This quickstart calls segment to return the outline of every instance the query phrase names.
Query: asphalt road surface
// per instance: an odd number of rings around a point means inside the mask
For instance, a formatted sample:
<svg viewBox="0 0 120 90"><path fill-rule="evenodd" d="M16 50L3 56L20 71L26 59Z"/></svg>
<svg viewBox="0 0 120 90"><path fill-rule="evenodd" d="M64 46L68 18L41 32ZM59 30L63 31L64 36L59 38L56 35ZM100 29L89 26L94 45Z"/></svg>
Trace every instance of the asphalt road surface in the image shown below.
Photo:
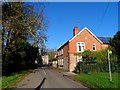
<svg viewBox="0 0 120 90"><path fill-rule="evenodd" d="M39 68L39 73L40 71L41 75L45 77L43 81L39 87L40 88L79 88L83 89L84 88L88 88L84 86L77 82L73 80L68 78L69 77L63 76L62 72L59 72L55 70L48 67L41 67L43 68Z"/></svg>

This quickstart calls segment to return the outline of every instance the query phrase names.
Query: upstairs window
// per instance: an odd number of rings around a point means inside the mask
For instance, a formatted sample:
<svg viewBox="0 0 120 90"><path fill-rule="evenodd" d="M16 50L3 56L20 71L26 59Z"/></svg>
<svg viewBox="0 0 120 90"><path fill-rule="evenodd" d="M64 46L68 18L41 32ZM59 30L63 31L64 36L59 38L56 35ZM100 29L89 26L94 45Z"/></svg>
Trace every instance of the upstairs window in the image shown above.
<svg viewBox="0 0 120 90"><path fill-rule="evenodd" d="M85 48L85 43L83 42L77 42L77 52L84 52Z"/></svg>
<svg viewBox="0 0 120 90"><path fill-rule="evenodd" d="M95 50L96 52L96 46L95 42L92 46L94 52Z"/></svg>
<svg viewBox="0 0 120 90"><path fill-rule="evenodd" d="M63 53L63 48L62 50L62 55Z"/></svg>
<svg viewBox="0 0 120 90"><path fill-rule="evenodd" d="M61 49L59 52L59 55L61 55Z"/></svg>

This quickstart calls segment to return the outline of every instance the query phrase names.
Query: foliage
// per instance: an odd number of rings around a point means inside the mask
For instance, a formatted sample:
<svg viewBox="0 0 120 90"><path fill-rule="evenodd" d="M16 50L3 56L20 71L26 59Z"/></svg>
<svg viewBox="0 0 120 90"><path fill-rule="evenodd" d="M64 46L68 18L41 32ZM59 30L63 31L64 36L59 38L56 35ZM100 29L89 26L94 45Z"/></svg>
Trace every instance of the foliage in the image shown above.
<svg viewBox="0 0 120 90"><path fill-rule="evenodd" d="M95 71L98 72L108 72L108 61L107 56L108 58L107 53L107 49L105 49L105 50L93 52L89 51L86 51L81 54L77 54L80 55L82 55L83 59L83 61L82 62L78 62L77 66L75 68L75 72L83 73L87 73ZM113 53L114 54L110 54L111 67L111 71L114 72L119 72L119 68L117 63L115 62L117 62L117 58L115 54ZM111 51L111 48L110 49Z"/></svg>
<svg viewBox="0 0 120 90"><path fill-rule="evenodd" d="M39 12L36 11L34 5L30 4L32 3L18 2L5 2L3 3L2 4L2 13L3 11L2 18L2 62L3 68L2 73L3 75L7 75L18 71L34 67L34 62L36 58L40 58L38 54L39 53L38 49L38 45L39 47L44 44L44 41L46 41L46 36L44 32L45 32L46 26L44 21L44 17L42 4L40 4L40 8Z"/></svg>
<svg viewBox="0 0 120 90"><path fill-rule="evenodd" d="M5 75L16 72L22 70L30 68L33 68L34 66L34 62L37 57L37 55L39 52L38 53L38 48L32 46L28 43L21 39L18 39L14 44L15 47L9 46L8 45L8 50L7 48L6 52L3 53L3 55L2 60L3 58L2 66L3 64L2 68L3 66L2 74Z"/></svg>
<svg viewBox="0 0 120 90"><path fill-rule="evenodd" d="M113 52L114 53L116 54L118 59L118 63L120 63L120 51L119 53L120 49L120 31L119 31L114 35L113 39L110 40L110 44Z"/></svg>
<svg viewBox="0 0 120 90"><path fill-rule="evenodd" d="M120 87L119 82L119 73L112 73L112 82L109 81L109 73L101 72L98 73L94 72L95 73L87 74L82 74L84 73L76 75L75 78L77 80L81 82L87 86L87 87L92 88L102 89L103 88L107 89L108 88L116 88Z"/></svg>
<svg viewBox="0 0 120 90"><path fill-rule="evenodd" d="M96 58L91 51L88 50L88 51L83 52L83 56L82 57L83 61L85 61L87 63L94 63Z"/></svg>
<svg viewBox="0 0 120 90"><path fill-rule="evenodd" d="M1 80L2 78L2 88L12 88L12 86L16 84L18 79L22 78L28 71L21 71L21 72L10 74L12 75L0 77Z"/></svg>
<svg viewBox="0 0 120 90"><path fill-rule="evenodd" d="M2 12L3 12L2 19L3 33L2 31L3 38L3 42L7 39L6 45L7 44L8 44L12 42L13 40L17 40L17 37L21 37L22 36L26 37L28 41L31 41L31 45L32 44L36 46L44 42L45 39L46 41L46 37L44 32L46 27L44 19L43 10L42 4L41 3L39 12L37 12L35 11L35 7L31 4L30 3L16 2L12 3L14 2L5 2L4 4L3 2L2 9L3 7Z"/></svg>
<svg viewBox="0 0 120 90"><path fill-rule="evenodd" d="M73 55L82 56L82 61L86 62L87 63L94 63L96 59L96 57L93 52L89 51L91 50L87 50L81 53L76 53Z"/></svg>
<svg viewBox="0 0 120 90"><path fill-rule="evenodd" d="M56 49L50 49L48 50L49 60L52 61L55 59L55 56L57 53Z"/></svg>
<svg viewBox="0 0 120 90"><path fill-rule="evenodd" d="M38 52L37 56L38 64L42 64L42 57Z"/></svg>
<svg viewBox="0 0 120 90"><path fill-rule="evenodd" d="M84 62L78 62L78 63L75 68L74 72L77 73L81 74L80 73L82 72L82 68L84 64L82 63Z"/></svg>
<svg viewBox="0 0 120 90"><path fill-rule="evenodd" d="M104 63L97 63L91 64L87 64L84 62L78 62L77 66L75 68L75 72L78 73L85 73L98 72L108 72L108 65Z"/></svg>

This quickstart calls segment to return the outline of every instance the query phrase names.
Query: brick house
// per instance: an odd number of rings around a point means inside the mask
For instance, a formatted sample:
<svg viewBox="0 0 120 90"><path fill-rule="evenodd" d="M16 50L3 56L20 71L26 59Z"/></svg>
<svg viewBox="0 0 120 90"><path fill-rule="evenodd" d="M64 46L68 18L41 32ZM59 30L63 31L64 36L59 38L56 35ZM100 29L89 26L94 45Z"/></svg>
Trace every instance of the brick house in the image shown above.
<svg viewBox="0 0 120 90"><path fill-rule="evenodd" d="M73 37L61 46L59 47L57 51L58 53L57 52L58 56L57 55L58 59L57 57L58 61L58 68L61 68L68 71L73 71L78 61L82 60L82 57L80 56L75 56L74 54L77 52L84 52L86 50L94 51L98 51L104 49L108 47L108 39L103 37L96 37L87 27L83 28L80 32L78 27L74 27L73 32Z"/></svg>

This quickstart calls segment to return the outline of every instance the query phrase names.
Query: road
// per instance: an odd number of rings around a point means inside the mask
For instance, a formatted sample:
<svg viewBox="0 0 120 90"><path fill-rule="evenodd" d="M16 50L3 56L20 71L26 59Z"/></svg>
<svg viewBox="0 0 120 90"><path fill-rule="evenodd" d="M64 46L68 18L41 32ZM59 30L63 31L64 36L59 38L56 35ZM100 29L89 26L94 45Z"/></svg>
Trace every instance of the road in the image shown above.
<svg viewBox="0 0 120 90"><path fill-rule="evenodd" d="M45 77L42 83L39 88L83 88L81 89L85 88L86 88L86 87L77 82L73 81L75 80L70 79L65 76L63 76L62 72L59 72L48 67L41 67L43 68L39 68L39 73L40 71L41 75Z"/></svg>
<svg viewBox="0 0 120 90"><path fill-rule="evenodd" d="M53 69L49 67L41 67L39 68L38 68L34 70L22 80L15 85L14 88L32 88L34 90L40 90L42 88L70 88L68 89L73 88L80 88L78 89L82 88L81 89L85 88L89 90L89 89L84 86L81 84L63 75L63 74L67 73L65 72Z"/></svg>

